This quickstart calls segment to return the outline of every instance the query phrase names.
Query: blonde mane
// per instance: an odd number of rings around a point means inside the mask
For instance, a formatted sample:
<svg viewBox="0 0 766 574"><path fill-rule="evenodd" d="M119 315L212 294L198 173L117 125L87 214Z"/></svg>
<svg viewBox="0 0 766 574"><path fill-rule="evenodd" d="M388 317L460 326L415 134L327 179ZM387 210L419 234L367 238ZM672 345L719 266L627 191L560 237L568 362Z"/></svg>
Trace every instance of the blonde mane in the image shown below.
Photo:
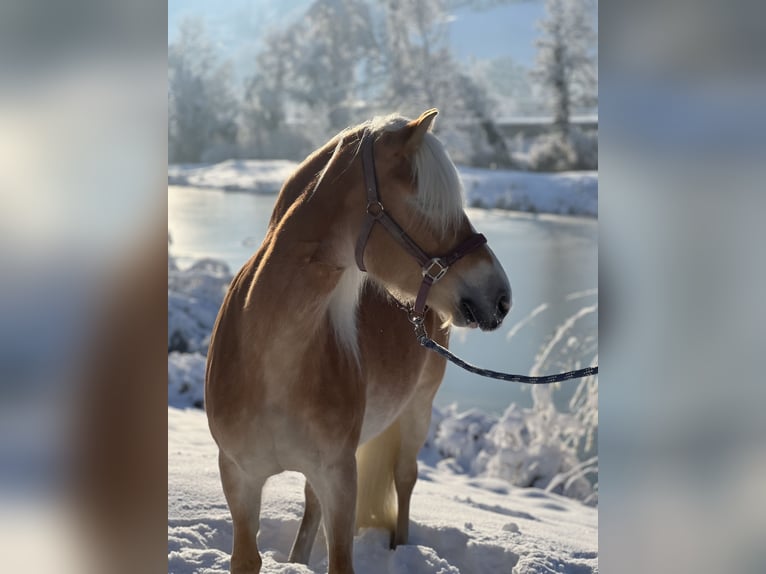
<svg viewBox="0 0 766 574"><path fill-rule="evenodd" d="M439 234L444 237L453 232L458 227L464 212L464 197L462 183L456 168L440 140L429 131L424 138L422 144L415 154L412 167L413 179L417 181L418 192L414 199L414 204L427 223ZM410 120L394 113L393 115L373 118L366 126L374 132L395 131L403 128Z"/></svg>

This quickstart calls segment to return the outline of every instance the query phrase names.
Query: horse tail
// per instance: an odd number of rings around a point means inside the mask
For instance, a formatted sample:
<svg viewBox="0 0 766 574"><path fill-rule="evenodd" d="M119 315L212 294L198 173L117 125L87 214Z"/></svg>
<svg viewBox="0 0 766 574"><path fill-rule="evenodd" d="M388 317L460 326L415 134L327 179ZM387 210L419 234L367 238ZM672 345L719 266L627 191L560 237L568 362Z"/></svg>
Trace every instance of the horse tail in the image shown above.
<svg viewBox="0 0 766 574"><path fill-rule="evenodd" d="M356 528L371 527L383 528L395 533L397 519L397 499L394 482L394 468L399 453L400 435L398 419L382 433L366 442L357 449L357 485Z"/></svg>

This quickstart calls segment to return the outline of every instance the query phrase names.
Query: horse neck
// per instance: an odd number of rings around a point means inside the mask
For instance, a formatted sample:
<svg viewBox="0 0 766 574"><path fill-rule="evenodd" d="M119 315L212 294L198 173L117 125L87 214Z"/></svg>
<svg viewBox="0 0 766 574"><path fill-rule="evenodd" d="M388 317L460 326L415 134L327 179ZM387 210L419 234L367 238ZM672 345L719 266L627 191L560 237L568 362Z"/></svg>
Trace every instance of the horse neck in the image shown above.
<svg viewBox="0 0 766 574"><path fill-rule="evenodd" d="M364 275L356 267L353 250L362 215L357 212L355 201L349 201L351 192L363 193L361 183L351 181L344 185L336 186L301 196L280 220L260 266L254 288L259 292L251 299L259 302L257 313L263 325L270 325L270 333L280 332L291 337L294 345L301 342L307 345L317 336L326 338L328 329L333 330L339 342L358 359L358 349L356 337L356 306Z"/></svg>

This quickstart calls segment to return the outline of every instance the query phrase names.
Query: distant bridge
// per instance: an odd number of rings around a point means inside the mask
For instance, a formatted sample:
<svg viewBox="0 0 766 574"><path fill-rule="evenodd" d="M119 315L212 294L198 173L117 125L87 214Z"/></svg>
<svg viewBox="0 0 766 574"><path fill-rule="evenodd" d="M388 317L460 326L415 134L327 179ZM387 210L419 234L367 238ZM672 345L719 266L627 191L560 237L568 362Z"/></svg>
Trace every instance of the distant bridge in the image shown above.
<svg viewBox="0 0 766 574"><path fill-rule="evenodd" d="M495 124L497 128L507 140L512 140L516 138L520 135L525 141L545 133L552 131L553 117L537 116L539 117L499 117L495 119ZM598 115L575 115L570 118L570 124L584 131L598 131Z"/></svg>

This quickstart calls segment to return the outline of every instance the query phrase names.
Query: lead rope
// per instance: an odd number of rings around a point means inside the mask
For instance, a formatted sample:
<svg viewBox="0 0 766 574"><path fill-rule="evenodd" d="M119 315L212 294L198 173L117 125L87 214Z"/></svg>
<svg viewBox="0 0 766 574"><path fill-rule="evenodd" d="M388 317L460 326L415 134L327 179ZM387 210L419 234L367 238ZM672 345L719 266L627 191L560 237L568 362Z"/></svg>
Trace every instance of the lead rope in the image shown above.
<svg viewBox="0 0 766 574"><path fill-rule="evenodd" d="M553 375L535 376L518 375L481 368L469 363L458 357L428 336L424 323L424 315L417 314L409 310L408 319L413 326L418 343L422 346L444 357L451 362L469 372L482 376L506 381L530 384L549 384L598 374L598 366L584 368Z"/></svg>

